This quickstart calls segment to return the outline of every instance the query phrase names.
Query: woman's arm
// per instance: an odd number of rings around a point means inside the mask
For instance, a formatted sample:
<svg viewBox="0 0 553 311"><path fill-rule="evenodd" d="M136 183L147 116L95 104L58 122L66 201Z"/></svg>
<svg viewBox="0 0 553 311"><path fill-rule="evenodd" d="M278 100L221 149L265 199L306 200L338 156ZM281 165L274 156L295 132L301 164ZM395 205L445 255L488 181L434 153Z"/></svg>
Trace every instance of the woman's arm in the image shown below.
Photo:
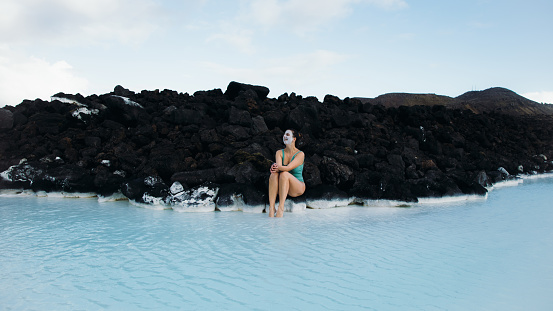
<svg viewBox="0 0 553 311"><path fill-rule="evenodd" d="M270 171L272 173L278 173L279 171L278 167L281 166L282 166L282 155L281 150L277 150L276 154L275 155L275 163L271 166Z"/></svg>
<svg viewBox="0 0 553 311"><path fill-rule="evenodd" d="M278 167L282 166L282 150L277 150L275 157L275 161Z"/></svg>
<svg viewBox="0 0 553 311"><path fill-rule="evenodd" d="M303 152L298 153L292 162L285 166L282 165L282 154L280 154L280 163L278 162L279 158L278 155L280 151L281 150L277 151L277 158L278 170L281 171L289 171L294 169L303 163L304 161L305 156Z"/></svg>

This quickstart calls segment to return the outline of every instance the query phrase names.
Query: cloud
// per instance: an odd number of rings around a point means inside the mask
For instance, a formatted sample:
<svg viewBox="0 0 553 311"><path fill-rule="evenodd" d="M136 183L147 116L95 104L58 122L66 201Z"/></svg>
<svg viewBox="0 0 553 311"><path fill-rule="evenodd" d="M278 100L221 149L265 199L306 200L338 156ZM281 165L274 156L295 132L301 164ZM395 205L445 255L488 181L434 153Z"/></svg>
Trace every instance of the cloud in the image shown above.
<svg viewBox="0 0 553 311"><path fill-rule="evenodd" d="M543 91L539 92L531 92L523 94L521 95L527 98L540 103L544 103L553 104L553 92L547 91Z"/></svg>
<svg viewBox="0 0 553 311"><path fill-rule="evenodd" d="M3 47L0 51L0 107L7 105L14 106L18 104L24 99L33 99L40 98L46 100L52 95L61 91L69 93L85 93L89 83L86 79L79 77L73 72L71 65L64 61L58 61L51 63L45 60L34 57L21 57Z"/></svg>
<svg viewBox="0 0 553 311"><path fill-rule="evenodd" d="M379 7L385 9L403 9L408 6L406 2L402 0L251 0L248 14L258 24L268 27L281 26L288 27L301 34L307 32L315 30L322 25L331 21L343 18L351 14L354 10L354 5L363 3Z"/></svg>
<svg viewBox="0 0 553 311"><path fill-rule="evenodd" d="M231 24L223 23L227 26L221 26L221 32L210 36L206 40L207 43L214 42L218 42L223 41L240 51L244 53L249 55L254 54L256 50L253 44L253 38L254 32L250 29L238 28Z"/></svg>
<svg viewBox="0 0 553 311"><path fill-rule="evenodd" d="M328 25L333 22L345 18L353 13L357 6L364 4L388 10L403 9L409 6L404 0L244 0L239 8L237 14L228 18L219 21L213 34L207 37L206 42L210 43L217 42L225 42L231 47L249 55L254 54L257 50L256 45L259 34L269 30L285 30L301 37ZM198 28L196 23L186 28L194 29ZM208 26L203 28L212 28Z"/></svg>
<svg viewBox="0 0 553 311"><path fill-rule="evenodd" d="M3 0L0 4L0 41L4 43L30 43L43 42L68 45L73 44L94 44L103 43L114 40L125 43L136 43L142 41L153 33L158 28L156 17L160 12L155 2L151 0L105 0L85 1L63 0Z"/></svg>
<svg viewBox="0 0 553 311"><path fill-rule="evenodd" d="M349 56L326 50L318 50L311 53L299 54L288 57L263 60L267 65L261 68L254 66L254 68L247 68L226 66L211 62L204 62L204 66L221 74L227 75L231 77L236 76L244 78L252 77L255 79L262 79L266 77L272 77L277 76L289 80L303 81L306 75L315 73L314 76L318 76L322 73L327 72L331 67L340 63L347 59Z"/></svg>
<svg viewBox="0 0 553 311"><path fill-rule="evenodd" d="M394 10L399 9L404 9L408 8L408 5L406 1L400 0L368 0L364 2L366 2L379 7L386 9Z"/></svg>
<svg viewBox="0 0 553 311"><path fill-rule="evenodd" d="M65 52L63 48L76 46L107 45L114 43L138 44L150 37L163 23L164 13L156 0L102 0L86 1L64 0L0 0L0 68L0 105L17 105L21 100L38 98L47 99L53 94L61 91L74 93L86 90L89 84L87 80L77 75L69 63L61 59L52 60L44 59L41 53L44 47L57 49L57 54Z"/></svg>
<svg viewBox="0 0 553 311"><path fill-rule="evenodd" d="M290 0L286 1L270 0L256 0L251 2L251 14L257 24L271 27L281 25L292 28L293 30L302 32L311 30L328 21L344 17L351 13L351 0Z"/></svg>
<svg viewBox="0 0 553 311"><path fill-rule="evenodd" d="M316 50L315 52L293 55L285 58L269 60L268 62L270 66L266 68L269 74L282 74L287 79L296 76L298 81L302 81L301 75L303 76L307 73L316 73L316 77L322 73L326 73L333 66L345 61L348 57L348 55L341 54L327 50Z"/></svg>
<svg viewBox="0 0 553 311"><path fill-rule="evenodd" d="M250 67L229 66L213 62L202 62L203 71L207 71L210 76L217 77L222 82L234 80L252 84L277 85L285 85L293 90L301 90L312 89L321 83L330 81L336 77L332 75L332 68L347 60L350 56L327 50L318 50L311 53L298 54L287 57L268 59L263 61L264 66L258 66L254 64ZM271 92L280 94L291 90L273 90ZM323 96L327 94L313 94L316 96Z"/></svg>

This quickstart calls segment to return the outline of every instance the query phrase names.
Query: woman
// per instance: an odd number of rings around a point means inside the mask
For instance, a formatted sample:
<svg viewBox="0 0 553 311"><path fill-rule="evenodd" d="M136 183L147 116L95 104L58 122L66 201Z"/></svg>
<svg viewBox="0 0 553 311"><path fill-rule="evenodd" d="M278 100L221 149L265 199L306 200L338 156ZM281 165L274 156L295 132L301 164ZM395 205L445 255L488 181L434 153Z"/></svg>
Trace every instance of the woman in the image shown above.
<svg viewBox="0 0 553 311"><path fill-rule="evenodd" d="M277 151L275 157L277 162L272 165L270 170L271 174L269 180L269 201L270 205L269 212L269 217L274 217L275 211L275 205L277 194L279 195L279 206L275 217L282 217L284 210L284 203L287 196L296 197L302 195L305 191L305 185L302 174L305 156L303 152L296 148L296 142L299 136L296 130L289 129L284 133L283 140L285 148Z"/></svg>

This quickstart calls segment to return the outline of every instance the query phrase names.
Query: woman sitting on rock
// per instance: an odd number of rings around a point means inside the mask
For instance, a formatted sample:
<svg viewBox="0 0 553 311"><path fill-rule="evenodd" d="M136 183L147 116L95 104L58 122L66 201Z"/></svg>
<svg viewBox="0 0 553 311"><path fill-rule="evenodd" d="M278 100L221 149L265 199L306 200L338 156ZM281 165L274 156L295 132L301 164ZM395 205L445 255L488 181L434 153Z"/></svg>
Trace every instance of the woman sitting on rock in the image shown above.
<svg viewBox="0 0 553 311"><path fill-rule="evenodd" d="M286 148L276 151L276 162L272 165L270 170L271 174L269 180L269 201L270 205L269 212L269 217L275 216L275 205L277 194L279 195L279 206L275 217L282 217L284 210L284 203L287 196L296 197L302 195L305 191L306 187L302 175L305 156L303 152L296 148L296 140L301 137L297 131L289 129L284 133L283 140Z"/></svg>

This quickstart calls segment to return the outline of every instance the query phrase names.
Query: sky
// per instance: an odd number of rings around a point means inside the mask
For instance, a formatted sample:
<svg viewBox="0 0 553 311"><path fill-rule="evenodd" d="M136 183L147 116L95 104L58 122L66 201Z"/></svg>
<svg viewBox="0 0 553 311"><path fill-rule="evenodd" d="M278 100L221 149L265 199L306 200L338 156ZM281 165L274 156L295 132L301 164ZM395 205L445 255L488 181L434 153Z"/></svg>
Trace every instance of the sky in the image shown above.
<svg viewBox="0 0 553 311"><path fill-rule="evenodd" d="M486 0L443 1L417 0L246 0L230 1L200 0L194 1L138 0L0 0L0 106L19 104L24 99L48 99L58 92L87 95L110 93L117 84L133 91L167 89L193 94L197 90L225 89L230 81L267 86L271 90L269 97L275 98L286 92L323 99L327 93L340 97L374 97L390 92L431 93L455 97L472 90L482 90L492 87L505 87L538 102L553 103L553 17L553 2L548 0L502 1Z"/></svg>

